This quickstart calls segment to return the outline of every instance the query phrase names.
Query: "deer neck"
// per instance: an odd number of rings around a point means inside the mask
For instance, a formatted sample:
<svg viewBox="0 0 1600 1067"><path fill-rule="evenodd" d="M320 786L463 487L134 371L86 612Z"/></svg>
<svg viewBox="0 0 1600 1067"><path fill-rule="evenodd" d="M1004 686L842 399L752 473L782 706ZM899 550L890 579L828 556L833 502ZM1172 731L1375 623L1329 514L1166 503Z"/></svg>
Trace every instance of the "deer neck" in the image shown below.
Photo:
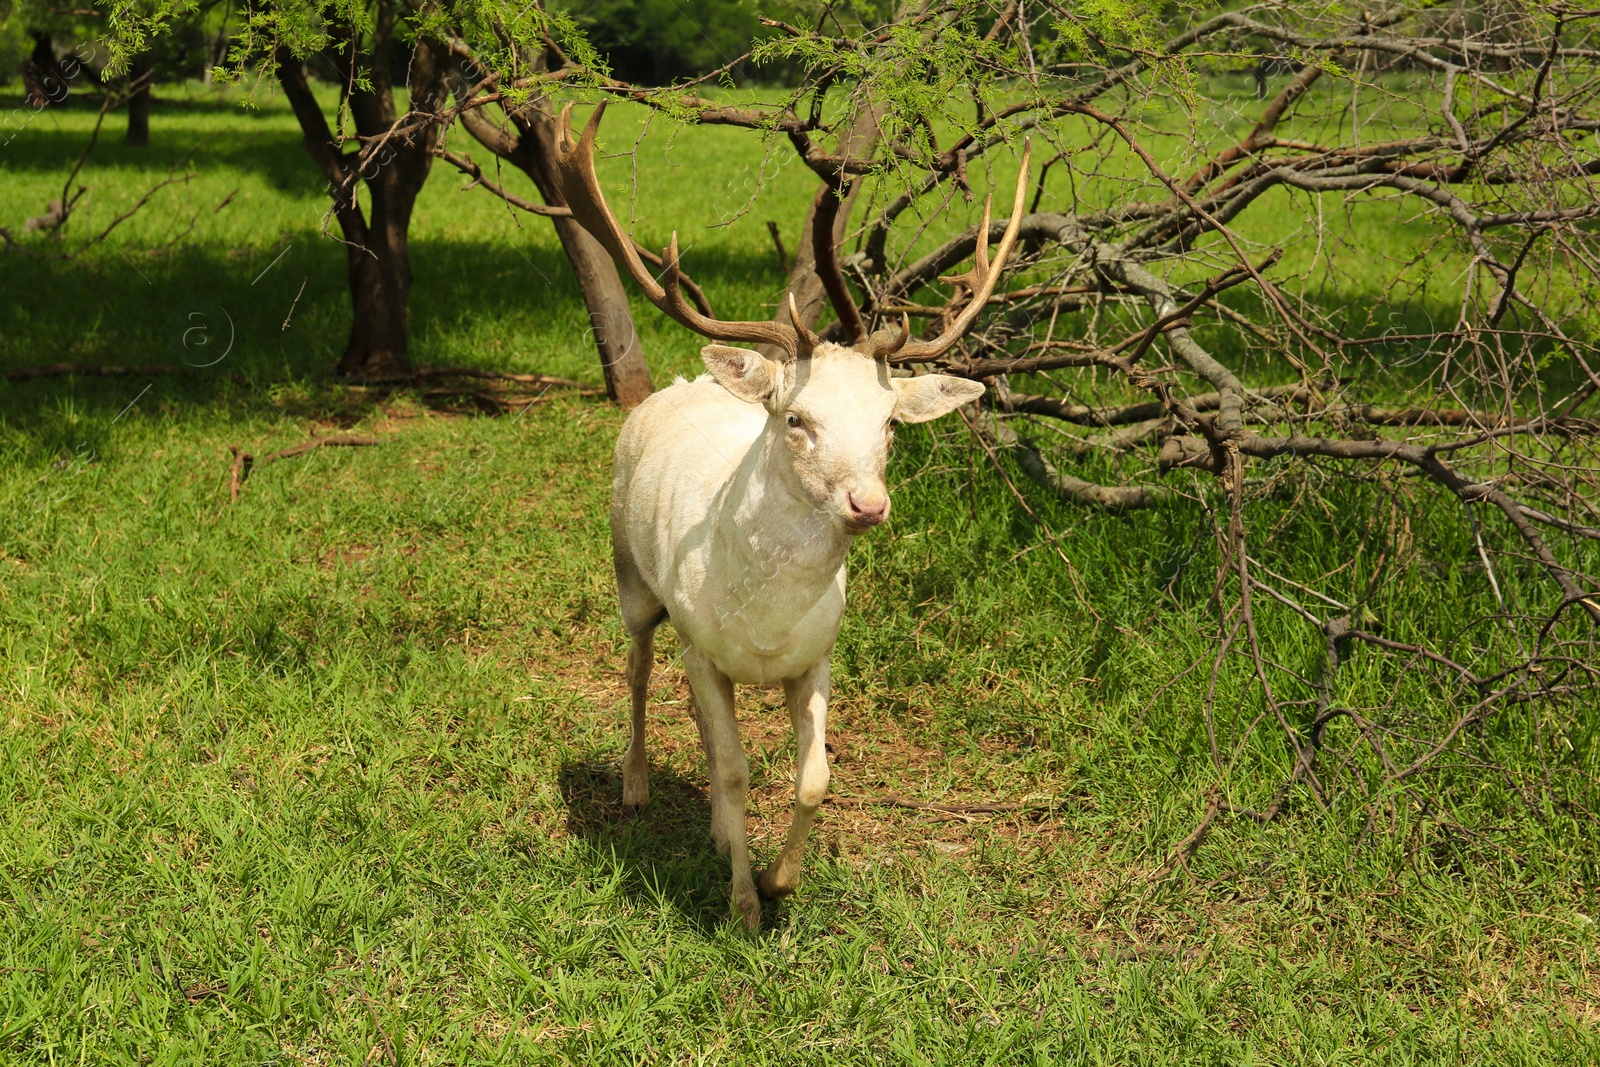
<svg viewBox="0 0 1600 1067"><path fill-rule="evenodd" d="M817 594L834 582L848 550L850 538L835 522L800 491L789 468L782 436L769 428L750 450L731 489L725 531L733 558L792 594L803 596L807 586L815 586Z"/></svg>

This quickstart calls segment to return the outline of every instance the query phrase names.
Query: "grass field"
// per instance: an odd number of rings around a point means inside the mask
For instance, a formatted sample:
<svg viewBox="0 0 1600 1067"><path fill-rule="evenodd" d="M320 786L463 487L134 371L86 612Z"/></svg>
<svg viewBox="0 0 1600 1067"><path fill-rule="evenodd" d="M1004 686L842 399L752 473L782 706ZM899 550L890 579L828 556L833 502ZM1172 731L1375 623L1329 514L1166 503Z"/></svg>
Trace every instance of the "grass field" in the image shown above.
<svg viewBox="0 0 1600 1067"><path fill-rule="evenodd" d="M1556 801L1532 811L1498 782L1463 765L1436 776L1438 804L1365 839L1358 807L1297 807L1272 825L1223 820L1181 875L1148 877L1198 821L1214 777L1198 713L1209 573L1196 505L1120 517L1032 500L1049 538L956 425L901 435L891 470L895 520L853 551L852 605L836 652L832 755L837 796L1041 802L1044 813L970 819L843 803L823 808L801 889L748 938L727 921L726 864L710 846L702 769L669 630L658 653L650 808L625 819L616 768L626 738L622 634L614 612L604 515L610 448L622 416L602 402L556 393L506 418L464 417L405 396L365 401L326 379L347 324L342 250L317 235L325 201L284 107L251 112L198 95L157 103L147 152L103 143L81 176L101 225L187 156L193 173L80 261L0 252L0 364L216 362L191 376L51 377L0 388L0 1062L26 1063L852 1063L1587 1064L1600 1060L1599 865L1591 828ZM413 228L415 359L598 378L578 299L551 231L436 172ZM639 155L641 225L656 242L676 226L690 267L725 317L758 316L783 284L763 223L778 217L792 243L809 182L778 152L756 204L732 225L760 161L753 141L725 130L655 132ZM1434 634L1489 596L1464 570L1471 543L1419 525L1416 564L1382 587L1391 632ZM94 119L71 108L34 117L0 152L0 224L15 232L57 192ZM752 754L752 839L758 862L775 853L793 788L787 718L772 693L743 692L740 705ZM1317 573L1346 532L1331 514L1282 524L1261 558L1287 574ZM378 436L378 448L325 449L259 468L229 505L229 446L263 454L338 427ZM699 342L642 305L636 313L658 383L693 369ZM1592 809L1600 757L1593 716L1552 759ZM1230 785L1247 804L1271 793L1288 762L1264 742ZM1537 765L1526 723L1511 712L1486 726L1484 741L1510 765ZM1395 679L1359 661L1340 683L1352 704L1392 691ZM1313 665L1321 648L1263 616L1273 656ZM1220 705L1242 720L1257 711L1243 670L1222 672ZM606 122L625 149L639 120L618 108ZM1269 529L1291 504L1265 499L1251 520ZM1506 575L1507 595L1535 597L1536 579ZM601 174L625 186L630 161L609 159Z"/></svg>

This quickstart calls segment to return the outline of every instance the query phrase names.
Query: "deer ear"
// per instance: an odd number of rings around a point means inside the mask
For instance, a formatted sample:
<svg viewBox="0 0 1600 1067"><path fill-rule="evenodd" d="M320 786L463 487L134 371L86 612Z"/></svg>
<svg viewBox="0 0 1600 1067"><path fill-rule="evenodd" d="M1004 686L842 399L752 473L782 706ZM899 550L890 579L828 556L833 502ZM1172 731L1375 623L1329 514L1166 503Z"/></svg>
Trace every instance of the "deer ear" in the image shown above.
<svg viewBox="0 0 1600 1067"><path fill-rule="evenodd" d="M948 375L930 374L909 378L891 378L891 383L897 394L897 401L894 417L905 423L917 423L932 420L948 413L956 408L979 398L986 390L981 383Z"/></svg>
<svg viewBox="0 0 1600 1067"><path fill-rule="evenodd" d="M752 403L762 403L779 390L782 382L782 367L777 361L769 360L756 351L715 344L702 348L701 356L714 379L737 398Z"/></svg>

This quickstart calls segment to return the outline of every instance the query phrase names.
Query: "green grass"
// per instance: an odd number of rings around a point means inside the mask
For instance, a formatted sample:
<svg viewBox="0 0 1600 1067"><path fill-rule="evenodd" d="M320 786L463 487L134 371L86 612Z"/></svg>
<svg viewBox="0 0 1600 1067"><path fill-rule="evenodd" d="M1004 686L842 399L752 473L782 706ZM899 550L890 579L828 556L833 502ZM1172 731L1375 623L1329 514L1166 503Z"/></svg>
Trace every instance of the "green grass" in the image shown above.
<svg viewBox="0 0 1600 1067"><path fill-rule="evenodd" d="M127 205L196 142L195 174L83 263L0 254L0 363L204 361L182 339L194 313L233 320L236 346L195 377L56 378L3 387L0 408L0 1061L24 1063L854 1063L1585 1064L1600 1058L1597 848L1565 799L1594 805L1598 749L1592 708L1552 725L1516 709L1492 718L1475 744L1519 773L1538 768L1541 729L1553 745L1550 801L1531 811L1497 777L1452 764L1428 783L1434 808L1400 807L1375 838L1354 799L1321 813L1302 797L1273 825L1224 819L1190 863L1193 877L1147 878L1200 818L1214 775L1199 714L1205 672L1179 675L1209 648L1210 539L1198 504L1118 517L1032 501L1060 542L1049 541L955 425L902 434L893 463L895 522L854 550L851 608L835 655L835 793L1050 801L1047 816L950 821L884 808L824 808L801 888L749 939L727 922L726 865L709 845L703 786L670 635L658 662L651 808L623 819L614 767L625 742L622 633L614 615L604 513L610 447L622 417L604 403L561 397L506 419L449 417L404 397L379 405L353 399L324 379L346 328L341 249L316 237L323 203L287 113L199 101L158 105L148 154L103 144L83 175L102 214ZM598 378L575 292L548 227L512 220L441 172L426 190L415 229L415 358ZM643 230L659 244L674 224L721 314L757 316L782 284L763 223L775 216L794 234L808 184L787 158L752 210L727 229L703 228L742 206L749 171L756 150L730 131L690 130L640 152ZM1417 521L1409 566L1384 570L1366 558L1326 590L1351 597L1372 582L1390 634L1438 637L1493 602L1455 525ZM0 151L1 224L15 230L58 189L93 115L45 113ZM1312 579L1348 554L1354 533L1336 514L1294 512L1294 482L1250 505L1263 562ZM752 750L754 851L769 858L787 822L788 724L769 693L740 695ZM1454 714L1456 696L1360 655L1340 677L1339 699L1369 709L1393 700L1419 720ZM380 448L324 450L258 468L230 507L228 446L264 453L337 425L381 436ZM658 382L692 369L698 342L642 306L637 313ZM1262 804L1288 770L1287 756L1264 733L1229 786L1238 804ZM1314 673L1321 647L1269 605L1259 609L1270 656ZM1218 679L1225 734L1260 711L1242 663ZM1505 594L1545 603L1537 574L1511 574ZM1371 487L1329 490L1343 512L1375 506ZM179 250L147 256L193 213L200 221ZM630 145L635 116L608 118L615 147ZM611 159L601 173L625 185L628 161Z"/></svg>

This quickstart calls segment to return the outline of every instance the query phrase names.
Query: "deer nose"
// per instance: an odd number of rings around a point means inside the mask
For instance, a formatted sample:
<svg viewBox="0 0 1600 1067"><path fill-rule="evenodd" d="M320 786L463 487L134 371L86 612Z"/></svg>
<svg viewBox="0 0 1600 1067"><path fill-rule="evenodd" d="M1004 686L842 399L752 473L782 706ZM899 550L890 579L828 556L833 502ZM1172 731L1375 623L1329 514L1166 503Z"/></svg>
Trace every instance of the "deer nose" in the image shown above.
<svg viewBox="0 0 1600 1067"><path fill-rule="evenodd" d="M887 496L876 500L860 501L851 494L847 492L848 520L851 525L865 528L879 525L886 519L889 506Z"/></svg>

